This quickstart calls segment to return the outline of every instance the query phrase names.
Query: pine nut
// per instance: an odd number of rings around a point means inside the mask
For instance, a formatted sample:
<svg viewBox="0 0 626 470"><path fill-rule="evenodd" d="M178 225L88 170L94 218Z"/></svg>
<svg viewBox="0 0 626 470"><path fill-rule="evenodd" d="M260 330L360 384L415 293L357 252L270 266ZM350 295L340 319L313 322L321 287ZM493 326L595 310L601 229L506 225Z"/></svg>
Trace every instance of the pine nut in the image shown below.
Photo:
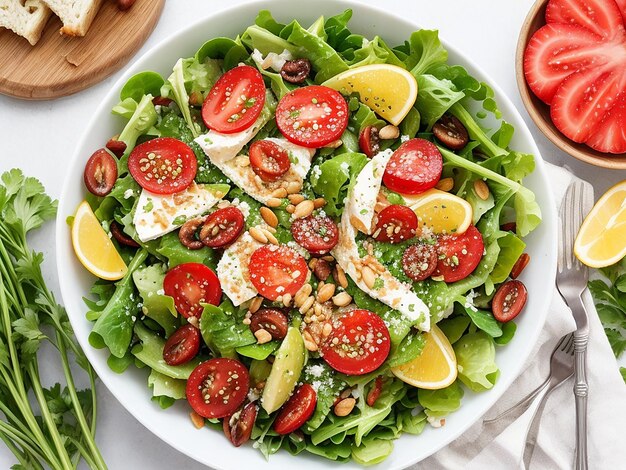
<svg viewBox="0 0 626 470"><path fill-rule="evenodd" d="M283 198L287 197L287 190L284 188L278 188L271 193L271 196L277 198Z"/></svg>
<svg viewBox="0 0 626 470"><path fill-rule="evenodd" d="M340 417L346 416L351 413L355 406L356 402L355 398L350 397L343 399L334 406L334 414Z"/></svg>
<svg viewBox="0 0 626 470"><path fill-rule="evenodd" d="M342 292L332 297L332 299L334 304L339 307L344 307L350 304L352 300L352 297L346 292Z"/></svg>
<svg viewBox="0 0 626 470"><path fill-rule="evenodd" d="M254 298L250 304L249 308L249 312L253 314L257 312L261 306L262 302L263 302L263 298L259 296L258 296Z"/></svg>
<svg viewBox="0 0 626 470"><path fill-rule="evenodd" d="M272 335L266 330L262 328L254 332L254 336L256 337L258 345L259 344L264 344L271 341L272 339Z"/></svg>
<svg viewBox="0 0 626 470"><path fill-rule="evenodd" d="M270 197L265 203L267 207L274 208L279 207L282 203L281 199L274 197Z"/></svg>
<svg viewBox="0 0 626 470"><path fill-rule="evenodd" d="M323 287L319 289L317 296L317 301L321 303L323 303L331 299L333 296L335 292L335 285L331 283L327 283Z"/></svg>
<svg viewBox="0 0 626 470"><path fill-rule="evenodd" d="M293 214L295 210L296 206L292 204L290 204L286 207L286 211L291 214Z"/></svg>
<svg viewBox="0 0 626 470"><path fill-rule="evenodd" d="M335 275L334 277L337 283L344 289L348 287L348 282L344 271L341 267L341 266L337 265L335 269Z"/></svg>
<svg viewBox="0 0 626 470"><path fill-rule="evenodd" d="M277 239L268 229L265 228L261 229L261 230L271 244L276 245L280 244L279 243Z"/></svg>
<svg viewBox="0 0 626 470"><path fill-rule="evenodd" d="M235 161L237 166L242 167L246 167L250 165L250 161L249 157L244 155L239 155L241 156L236 157Z"/></svg>
<svg viewBox="0 0 626 470"><path fill-rule="evenodd" d="M324 148L330 148L335 149L341 146L343 143L341 139L337 139L337 140L331 142L325 145Z"/></svg>
<svg viewBox="0 0 626 470"><path fill-rule="evenodd" d="M306 340L304 340L305 348L309 351L314 352L318 350L318 346L314 342Z"/></svg>
<svg viewBox="0 0 626 470"><path fill-rule="evenodd" d="M361 271L363 281L369 289L373 289L375 282L377 277L373 270L368 266L364 266Z"/></svg>
<svg viewBox="0 0 626 470"><path fill-rule="evenodd" d="M324 261L331 262L335 262L335 260L333 256L331 255L326 255L320 258L324 260Z"/></svg>
<svg viewBox="0 0 626 470"><path fill-rule="evenodd" d="M261 207L260 212L261 215L263 219L269 226L274 227L274 228L278 226L278 219L277 217L272 210L266 207Z"/></svg>
<svg viewBox="0 0 626 470"><path fill-rule="evenodd" d="M251 319L249 318L244 318L242 321L243 324L246 325L250 325L251 323Z"/></svg>
<svg viewBox="0 0 626 470"><path fill-rule="evenodd" d="M312 270L314 270L316 263L317 265L318 259L319 258L311 258L311 260L309 262L309 268Z"/></svg>
<svg viewBox="0 0 626 470"><path fill-rule="evenodd" d="M294 304L298 307L302 306L312 292L312 286L308 283L303 285L300 289L295 295L294 300Z"/></svg>
<svg viewBox="0 0 626 470"><path fill-rule="evenodd" d="M268 243L268 239L261 229L255 226L256 227L251 227L249 230L250 235L257 241L263 244L264 244Z"/></svg>
<svg viewBox="0 0 626 470"><path fill-rule="evenodd" d="M293 181L287 184L286 190L288 194L293 194L297 193L302 189L302 185L301 183L296 181Z"/></svg>
<svg viewBox="0 0 626 470"><path fill-rule="evenodd" d="M205 423L205 419L193 410L190 414L190 417L193 424L196 429L200 429L204 427Z"/></svg>
<svg viewBox="0 0 626 470"><path fill-rule="evenodd" d="M478 197L483 200L483 201L488 199L490 193L489 188L485 182L481 179L479 179L474 181L474 190Z"/></svg>
<svg viewBox="0 0 626 470"><path fill-rule="evenodd" d="M314 301L315 303L315 299L313 296L309 296L302 304L299 310L301 314L305 314L308 310L310 310L313 305Z"/></svg>
<svg viewBox="0 0 626 470"><path fill-rule="evenodd" d="M293 204L296 205L305 200L305 197L301 194L290 194L288 197L289 201Z"/></svg>
<svg viewBox="0 0 626 470"><path fill-rule="evenodd" d="M286 308L291 306L292 297L291 294L287 293L282 296L283 297L282 301Z"/></svg>
<svg viewBox="0 0 626 470"><path fill-rule="evenodd" d="M391 125L386 125L379 130L379 138L383 140L395 139L399 137L400 133L399 129L397 126Z"/></svg>
<svg viewBox="0 0 626 470"><path fill-rule="evenodd" d="M327 337L331 334L332 330L332 326L331 323L325 323L322 330L322 335L325 339Z"/></svg>
<svg viewBox="0 0 626 470"><path fill-rule="evenodd" d="M439 181L436 186L436 189L447 192L453 189L454 187L454 179L450 177L446 178L444 178Z"/></svg>
<svg viewBox="0 0 626 470"><path fill-rule="evenodd" d="M315 198L317 199L313 200L315 210L316 209L318 209L326 205L326 203L325 199L320 197L321 198Z"/></svg>
<svg viewBox="0 0 626 470"><path fill-rule="evenodd" d="M341 392L340 397L342 399L344 399L350 397L352 393L352 388L348 387Z"/></svg>
<svg viewBox="0 0 626 470"><path fill-rule="evenodd" d="M295 218L303 218L309 216L313 211L315 207L313 201L309 200L304 200L297 205L293 214Z"/></svg>

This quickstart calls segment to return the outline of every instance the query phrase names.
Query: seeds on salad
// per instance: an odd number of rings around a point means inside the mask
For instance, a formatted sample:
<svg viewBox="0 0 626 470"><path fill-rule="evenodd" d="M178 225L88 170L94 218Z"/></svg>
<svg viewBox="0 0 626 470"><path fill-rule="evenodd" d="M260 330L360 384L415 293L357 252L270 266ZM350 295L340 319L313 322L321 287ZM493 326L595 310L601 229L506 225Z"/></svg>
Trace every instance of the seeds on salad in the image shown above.
<svg viewBox="0 0 626 470"><path fill-rule="evenodd" d="M272 339L272 334L270 334L267 330L263 329L260 329L254 332L254 336L256 337L258 345L259 344L264 344L270 342Z"/></svg>
<svg viewBox="0 0 626 470"><path fill-rule="evenodd" d="M344 270L338 265L336 265L333 274L334 280L335 278L336 283L344 289L348 288L348 283Z"/></svg>
<svg viewBox="0 0 626 470"><path fill-rule="evenodd" d="M204 427L205 423L205 419L193 410L190 414L190 417L193 424L196 429L201 429Z"/></svg>
<svg viewBox="0 0 626 470"><path fill-rule="evenodd" d="M397 126L391 125L386 125L379 130L379 138L383 140L397 139L399 137L400 133L399 129Z"/></svg>
<svg viewBox="0 0 626 470"><path fill-rule="evenodd" d="M323 148L330 148L335 149L340 147L343 143L344 142L340 139L335 140L325 145Z"/></svg>
<svg viewBox="0 0 626 470"><path fill-rule="evenodd" d="M284 306L286 307L290 307L291 305L292 299L292 295L288 293L287 293L282 296L282 301Z"/></svg>
<svg viewBox="0 0 626 470"><path fill-rule="evenodd" d="M297 193L302 189L302 185L300 182L296 181L292 181L287 184L286 189L288 193L289 194L293 194Z"/></svg>
<svg viewBox="0 0 626 470"><path fill-rule="evenodd" d="M264 244L268 243L268 239L264 232L258 227L254 226L256 227L251 227L249 230L250 235L257 241L263 244Z"/></svg>
<svg viewBox="0 0 626 470"><path fill-rule="evenodd" d="M335 284L329 283L328 284L324 284L323 287L318 290L317 297L317 301L321 303L323 303L331 299L335 293L335 288L336 290Z"/></svg>
<svg viewBox="0 0 626 470"><path fill-rule="evenodd" d="M274 228L278 226L278 219L277 217L272 210L267 207L261 207L260 209L260 213L263 219L269 226L274 227Z"/></svg>
<svg viewBox="0 0 626 470"><path fill-rule="evenodd" d="M344 307L348 305L352 302L352 297L346 292L342 292L332 297L332 299L334 304L339 307Z"/></svg>
<svg viewBox="0 0 626 470"><path fill-rule="evenodd" d="M250 159L248 156L244 155L240 155L235 158L235 164L240 167L246 167L250 165Z"/></svg>
<svg viewBox="0 0 626 470"><path fill-rule="evenodd" d="M440 180L435 187L439 190L449 192L447 191L451 191L454 187L454 180L452 177L448 177Z"/></svg>
<svg viewBox="0 0 626 470"><path fill-rule="evenodd" d="M293 204L296 205L305 200L305 197L301 194L290 194L288 197L289 201Z"/></svg>
<svg viewBox="0 0 626 470"><path fill-rule="evenodd" d="M304 200L297 205L293 214L296 219L307 217L312 213L315 208L314 202L310 200Z"/></svg>
<svg viewBox="0 0 626 470"><path fill-rule="evenodd" d="M277 198L283 198L287 197L287 193L288 194L286 189L281 187L274 190L271 194L272 197Z"/></svg>
<svg viewBox="0 0 626 470"><path fill-rule="evenodd" d="M480 179L474 181L473 187L475 192L479 198L483 200L483 201L488 199L489 197L490 192L489 188L485 182L484 180Z"/></svg>
<svg viewBox="0 0 626 470"><path fill-rule="evenodd" d="M277 239L271 231L267 228L262 228L261 230L263 233L267 238L269 243L273 245L279 245L278 239Z"/></svg>
<svg viewBox="0 0 626 470"><path fill-rule="evenodd" d="M276 197L270 197L265 203L266 206L271 208L275 208L281 206L282 202L281 199L280 199Z"/></svg>
<svg viewBox="0 0 626 470"><path fill-rule="evenodd" d="M292 204L288 204L290 205L287 205L285 210L292 215L295 211L296 206Z"/></svg>
<svg viewBox="0 0 626 470"><path fill-rule="evenodd" d="M316 209L318 209L326 205L326 200L322 197L320 197L313 200L315 210Z"/></svg>
<svg viewBox="0 0 626 470"><path fill-rule="evenodd" d="M352 397L348 397L343 399L337 403L334 407L334 412L336 416L342 417L346 416L350 414L354 408L356 404L356 400Z"/></svg>
<svg viewBox="0 0 626 470"><path fill-rule="evenodd" d="M263 298L259 296L256 296L251 302L248 311L253 314L258 311L262 304L263 300Z"/></svg>
<svg viewBox="0 0 626 470"><path fill-rule="evenodd" d="M364 266L361 271L362 279L369 289L373 289L376 282L378 276L376 275L372 269L368 266Z"/></svg>
<svg viewBox="0 0 626 470"><path fill-rule="evenodd" d="M315 301L315 299L313 296L309 296L302 304L299 309L300 313L303 314L310 310L313 305Z"/></svg>

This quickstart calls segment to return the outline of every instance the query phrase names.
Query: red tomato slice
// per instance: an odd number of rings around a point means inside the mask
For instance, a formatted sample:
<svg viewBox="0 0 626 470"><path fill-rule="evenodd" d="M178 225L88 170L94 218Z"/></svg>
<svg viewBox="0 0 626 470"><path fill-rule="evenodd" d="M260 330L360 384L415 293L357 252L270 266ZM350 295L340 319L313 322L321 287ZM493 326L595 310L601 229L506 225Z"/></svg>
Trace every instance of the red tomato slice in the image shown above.
<svg viewBox="0 0 626 470"><path fill-rule="evenodd" d="M289 169L291 165L287 151L272 141L266 140L260 140L253 143L250 147L249 152L250 164L254 172L264 181L269 182L276 181L282 177Z"/></svg>
<svg viewBox="0 0 626 470"><path fill-rule="evenodd" d="M418 220L417 216L413 210L406 206L398 205L390 205L383 209L378 215L378 220L373 236L376 240L381 242L398 243L411 239L415 236L418 225Z"/></svg>
<svg viewBox="0 0 626 470"><path fill-rule="evenodd" d="M251 256L249 268L251 282L260 294L266 298L273 301L285 294L295 295L306 281L308 273L308 267L305 259L294 250L284 245L264 245L256 250Z"/></svg>
<svg viewBox="0 0 626 470"><path fill-rule="evenodd" d="M409 246L404 252L402 258L402 266L405 274L414 281L418 282L426 279L431 276L437 266L438 257L436 249L433 245L423 243L420 243Z"/></svg>
<svg viewBox="0 0 626 470"><path fill-rule="evenodd" d="M261 114L265 101L265 87L262 76L256 68L246 65L241 65L228 71L219 78L207 96L202 107L202 117L207 128L212 129L218 132L227 134L239 132L251 126Z"/></svg>
<svg viewBox="0 0 626 470"><path fill-rule="evenodd" d="M622 153L626 153L626 93L624 90L619 96L608 113L604 116L603 120L595 129L585 143L594 149L603 152L617 154Z"/></svg>
<svg viewBox="0 0 626 470"><path fill-rule="evenodd" d="M117 163L114 157L104 149L98 149L87 161L84 171L84 181L85 185L90 192L96 196L103 197L110 193L114 186L118 176Z"/></svg>
<svg viewBox="0 0 626 470"><path fill-rule="evenodd" d="M186 384L186 395L192 409L201 416L210 419L228 417L241 406L247 397L249 386L249 373L245 366L237 360L226 358L218 358L209 360L198 365L191 374Z"/></svg>
<svg viewBox="0 0 626 470"><path fill-rule="evenodd" d="M384 185L393 191L403 194L418 194L434 187L440 179L443 166L443 158L437 147L429 141L419 138L415 138L404 143L394 152L387 165L383 178Z"/></svg>
<svg viewBox="0 0 626 470"><path fill-rule="evenodd" d="M327 216L311 216L294 220L291 227L291 233L297 243L306 249L312 254L321 255L327 254L337 243L339 238L339 233L337 225Z"/></svg>
<svg viewBox="0 0 626 470"><path fill-rule="evenodd" d="M475 226L470 226L463 234L457 235L446 235L439 237L436 247L438 254L438 259L437 266L432 277L443 277L443 280L448 283L459 281L467 277L475 270L483 256L484 246L482 235Z"/></svg>
<svg viewBox="0 0 626 470"><path fill-rule="evenodd" d="M609 39L624 34L624 27L621 14L617 5L612 0L550 0L547 5L546 10L546 23L574 24L586 28L598 35Z"/></svg>
<svg viewBox="0 0 626 470"><path fill-rule="evenodd" d="M230 206L216 211L209 215L202 228L200 234L200 238L205 245L212 248L223 248L233 243L240 235L245 225L245 219L241 210L234 206ZM217 233L214 232L217 226Z"/></svg>
<svg viewBox="0 0 626 470"><path fill-rule="evenodd" d="M300 428L311 416L315 410L317 402L317 395L315 389L309 384L305 383L298 388L296 390L287 402L281 409L274 422L274 431L281 435L289 434Z"/></svg>
<svg viewBox="0 0 626 470"><path fill-rule="evenodd" d="M586 70L574 73L564 80L558 89L552 101L550 113L555 126L567 137L576 142L585 142L594 132L599 125L606 113L610 112L620 93L623 93L626 76L622 70L605 67Z"/></svg>
<svg viewBox="0 0 626 470"><path fill-rule="evenodd" d="M186 363L193 359L198 354L200 347L200 342L201 338L199 329L190 324L181 327L169 337L164 346L163 355L164 361L169 365L174 366Z"/></svg>
<svg viewBox="0 0 626 470"><path fill-rule="evenodd" d="M221 284L216 274L208 267L199 263L185 263L177 266L172 269L165 275L163 287L165 294L174 298L176 310L186 318L194 316L200 318L203 309L200 303L208 303L217 306L220 302L222 294Z"/></svg>
<svg viewBox="0 0 626 470"><path fill-rule="evenodd" d="M626 25L626 0L615 0L615 2L619 9L621 13L624 22Z"/></svg>
<svg viewBox="0 0 626 470"><path fill-rule="evenodd" d="M357 309L348 312L333 321L333 330L321 349L322 358L334 369L342 373L350 375L362 375L373 371L382 365L388 356L390 349L390 341L389 332L383 320L376 314L367 310Z"/></svg>
<svg viewBox="0 0 626 470"><path fill-rule="evenodd" d="M528 44L524 54L524 70L526 81L533 92L543 101L549 104L562 81L576 71L600 66L614 61L619 51L607 48L601 37L590 31L577 25L559 24L550 24L544 26L535 32Z"/></svg>
<svg viewBox="0 0 626 470"><path fill-rule="evenodd" d="M501 322L507 322L515 318L522 310L526 303L528 294L525 286L520 280L511 280L500 286L492 300L492 311L495 319Z"/></svg>
<svg viewBox="0 0 626 470"><path fill-rule="evenodd" d="M141 187L155 194L172 194L185 190L194 180L197 169L197 161L193 150L186 144L176 139L168 137L163 137L150 140L135 147L130 154L128 161L129 172Z"/></svg>
<svg viewBox="0 0 626 470"><path fill-rule="evenodd" d="M312 148L318 148L337 140L347 128L349 115L347 104L342 95L338 92L325 86L314 85L295 89L283 97L276 108L276 120L278 128L287 139L299 145Z"/></svg>
<svg viewBox="0 0 626 470"><path fill-rule="evenodd" d="M239 447L250 439L258 411L258 407L256 402L250 402L244 406L241 410L235 413L234 416L226 417L223 420L223 430L225 435L232 443L235 447Z"/></svg>

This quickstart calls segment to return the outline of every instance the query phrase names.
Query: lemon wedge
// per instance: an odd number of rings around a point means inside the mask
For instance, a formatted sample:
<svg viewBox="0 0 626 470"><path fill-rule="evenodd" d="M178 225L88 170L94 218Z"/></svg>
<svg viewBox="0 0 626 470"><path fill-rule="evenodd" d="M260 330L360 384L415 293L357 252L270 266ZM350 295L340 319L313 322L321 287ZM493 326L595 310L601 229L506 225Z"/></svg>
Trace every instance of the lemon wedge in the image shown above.
<svg viewBox="0 0 626 470"><path fill-rule="evenodd" d="M598 268L606 267L616 263L626 256L626 180L609 189L597 202L582 224L574 244L574 252L580 261L589 267Z"/></svg>
<svg viewBox="0 0 626 470"><path fill-rule="evenodd" d="M457 363L455 354L451 344L445 335L436 325L432 325L430 332L423 333L425 340L425 345L420 355L411 361L391 369L392 373L401 380L416 387L432 390L441 389L450 385L456 380L457 374Z"/></svg>
<svg viewBox="0 0 626 470"><path fill-rule="evenodd" d="M334 89L345 95L355 92L359 93L360 101L371 109L381 117L395 125L399 124L409 112L416 100L418 91L418 87L416 79L410 72L398 66L387 64L371 64L348 70L337 75L326 81L323 85Z"/></svg>
<svg viewBox="0 0 626 470"><path fill-rule="evenodd" d="M420 226L429 228L434 234L459 234L463 233L468 229L472 222L473 213L472 206L465 200L453 194L435 189L434 188L417 195L403 195L407 206L411 208L416 214L419 220Z"/></svg>
<svg viewBox="0 0 626 470"><path fill-rule="evenodd" d="M99 278L107 280L120 280L127 272L127 267L87 202L83 201L78 207L72 224L71 235L73 247L77 257L86 269Z"/></svg>

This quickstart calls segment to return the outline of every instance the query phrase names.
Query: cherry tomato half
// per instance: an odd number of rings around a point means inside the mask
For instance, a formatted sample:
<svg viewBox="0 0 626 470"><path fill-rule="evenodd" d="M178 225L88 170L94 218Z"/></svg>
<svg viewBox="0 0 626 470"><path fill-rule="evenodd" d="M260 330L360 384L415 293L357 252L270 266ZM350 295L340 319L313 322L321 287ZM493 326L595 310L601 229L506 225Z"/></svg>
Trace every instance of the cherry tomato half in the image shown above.
<svg viewBox="0 0 626 470"><path fill-rule="evenodd" d="M367 157L371 158L375 155L380 151L379 130L376 126L367 126L360 132L359 139L359 148Z"/></svg>
<svg viewBox="0 0 626 470"><path fill-rule="evenodd" d="M190 405L196 413L205 418L222 418L232 415L243 403L247 396L249 388L249 373L245 366L237 360L226 358L216 358L204 362L198 365L191 374L186 384L186 395Z"/></svg>
<svg viewBox="0 0 626 470"><path fill-rule="evenodd" d="M257 415L258 407L255 402L250 402L244 406L241 410L233 415L224 418L223 423L223 432L235 447L239 447L250 439L251 435Z"/></svg>
<svg viewBox="0 0 626 470"><path fill-rule="evenodd" d="M528 294L525 286L520 280L511 280L500 286L492 300L492 311L495 318L501 322L507 322L514 319L522 310L526 303Z"/></svg>
<svg viewBox="0 0 626 470"><path fill-rule="evenodd" d="M199 353L201 336L199 330L192 325L188 324L181 327L169 337L164 346L163 355L164 361L169 365L174 366L186 363L193 359Z"/></svg>
<svg viewBox="0 0 626 470"><path fill-rule="evenodd" d="M467 277L475 270L483 256L484 246L482 235L475 226L470 226L463 234L457 235L444 235L438 238L436 247L438 255L438 259L437 266L433 274L433 277L443 276L444 281L448 283L459 281Z"/></svg>
<svg viewBox="0 0 626 470"><path fill-rule="evenodd" d="M405 274L414 281L418 282L426 279L431 276L437 267L438 257L437 252L434 245L422 243L418 243L410 246L404 251L402 258L402 267Z"/></svg>
<svg viewBox="0 0 626 470"><path fill-rule="evenodd" d="M251 256L249 269L251 282L260 294L266 298L273 301L285 294L295 295L306 281L308 272L308 267L305 259L294 250L284 245L264 245L256 250Z"/></svg>
<svg viewBox="0 0 626 470"><path fill-rule="evenodd" d="M376 228L373 235L376 240L381 242L398 243L411 239L416 235L418 224L418 220L417 216L413 210L406 206L398 205L390 205L385 208L379 213Z"/></svg>
<svg viewBox="0 0 626 470"><path fill-rule="evenodd" d="M250 147L249 152L250 164L254 172L265 182L271 182L280 179L289 169L291 165L287 151L272 141L266 140L260 140L254 142Z"/></svg>
<svg viewBox="0 0 626 470"><path fill-rule="evenodd" d="M197 159L192 149L186 144L179 140L168 137L163 137L150 140L135 147L130 154L128 161L129 171L138 184L148 191L158 194L173 194L184 190L193 182L197 169Z"/></svg>
<svg viewBox="0 0 626 470"><path fill-rule="evenodd" d="M315 389L309 384L305 383L296 389L294 393L281 409L274 422L274 431L281 435L289 434L300 428L312 415L315 410L317 402L317 395Z"/></svg>
<svg viewBox="0 0 626 470"><path fill-rule="evenodd" d="M104 149L98 149L87 161L84 172L84 181L85 185L90 192L95 195L101 197L105 196L110 193L114 186L118 176L117 163L112 155Z"/></svg>
<svg viewBox="0 0 626 470"><path fill-rule="evenodd" d="M218 132L227 134L239 132L251 126L260 115L265 102L265 87L262 75L256 68L246 65L240 65L228 71L220 77L210 91L202 106L202 117L207 128L212 129Z"/></svg>
<svg viewBox="0 0 626 470"><path fill-rule="evenodd" d="M199 263L185 263L177 266L172 269L166 274L163 284L165 294L174 298L176 310L186 318L194 316L199 318L202 313L202 308L201 303L208 303L214 305L219 305L222 294L222 291L220 282L216 274L208 267Z"/></svg>
<svg viewBox="0 0 626 470"><path fill-rule="evenodd" d="M362 375L373 371L382 365L388 356L390 349L390 342L389 331L381 318L371 311L356 308L333 321L333 330L321 348L322 357L332 368L342 373L350 375Z"/></svg>
<svg viewBox="0 0 626 470"><path fill-rule="evenodd" d="M213 248L223 248L233 243L239 236L243 230L245 223L245 219L241 210L234 206L231 206L217 210L208 216L200 232L200 240L207 246Z"/></svg>
<svg viewBox="0 0 626 470"><path fill-rule="evenodd" d="M291 227L291 233L297 243L306 249L312 254L321 255L328 253L337 244L339 237L338 227L333 220L326 216L311 216L294 220Z"/></svg>
<svg viewBox="0 0 626 470"><path fill-rule="evenodd" d="M276 109L276 122L281 133L289 140L296 144L311 148L318 148L330 143L339 139L347 127L349 114L347 103L340 93L328 87L315 85L298 88L283 96Z"/></svg>
<svg viewBox="0 0 626 470"><path fill-rule="evenodd" d="M429 141L419 138L415 138L404 143L394 152L387 165L383 178L384 185L393 191L403 194L416 194L421 193L435 186L440 179L443 167L443 161L441 153L435 145Z"/></svg>

